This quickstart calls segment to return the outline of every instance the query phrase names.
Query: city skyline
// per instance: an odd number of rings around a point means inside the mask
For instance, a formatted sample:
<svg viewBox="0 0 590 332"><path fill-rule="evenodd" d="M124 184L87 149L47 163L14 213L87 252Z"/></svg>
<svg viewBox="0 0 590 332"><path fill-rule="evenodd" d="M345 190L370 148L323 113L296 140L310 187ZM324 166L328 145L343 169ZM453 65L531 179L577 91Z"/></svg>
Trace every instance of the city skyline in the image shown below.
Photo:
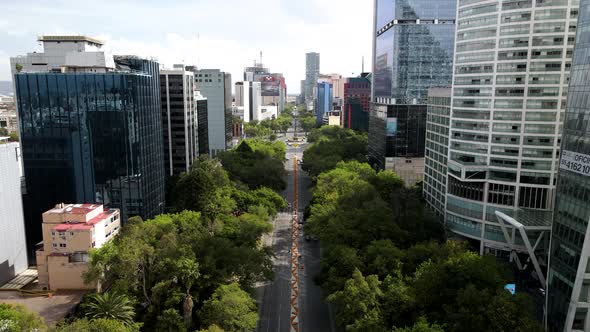
<svg viewBox="0 0 590 332"><path fill-rule="evenodd" d="M133 54L145 57L156 57L159 63L170 69L176 63L195 65L202 69L217 68L232 74L235 82L242 75L244 67L249 66L262 55L262 60L265 65L285 74L289 94L299 94L300 80L305 78L305 52L319 52L326 64L322 68L324 73L336 72L346 76L360 75L363 55L365 59L365 68L370 68L372 7L354 0L336 1L306 0L295 3L285 0L258 0L253 4L232 0L225 6L219 6L215 1L207 0L196 3L181 1L163 5L131 1L121 4L110 1L83 5L67 0L61 0L54 4L30 2L25 13L22 4L7 3L3 5L5 15L0 22L0 80L11 80L9 57L42 50L34 41L38 35L87 35L103 40L106 48L112 50L113 54ZM351 43L356 47L343 49L342 45ZM257 13L273 13L264 17Z"/></svg>

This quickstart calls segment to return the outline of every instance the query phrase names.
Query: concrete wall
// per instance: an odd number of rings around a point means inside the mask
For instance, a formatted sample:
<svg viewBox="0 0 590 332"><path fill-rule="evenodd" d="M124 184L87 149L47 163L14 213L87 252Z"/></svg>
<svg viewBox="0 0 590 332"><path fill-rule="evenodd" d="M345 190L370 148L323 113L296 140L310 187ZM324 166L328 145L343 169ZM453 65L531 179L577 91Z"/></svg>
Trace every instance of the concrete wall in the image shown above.
<svg viewBox="0 0 590 332"><path fill-rule="evenodd" d="M23 210L21 192L21 178L20 151L18 143L8 143L4 144L0 143L0 284L3 284L28 268Z"/></svg>
<svg viewBox="0 0 590 332"><path fill-rule="evenodd" d="M393 171L401 177L407 187L411 187L418 182L423 180L424 166L424 158L407 158L403 157L397 158L391 158L387 157L386 160L385 169Z"/></svg>
<svg viewBox="0 0 590 332"><path fill-rule="evenodd" d="M88 270L88 266L87 263L80 262L76 263L69 263L69 259L68 256L48 256L49 290L85 289L96 289L96 284L85 284L83 280L82 274Z"/></svg>

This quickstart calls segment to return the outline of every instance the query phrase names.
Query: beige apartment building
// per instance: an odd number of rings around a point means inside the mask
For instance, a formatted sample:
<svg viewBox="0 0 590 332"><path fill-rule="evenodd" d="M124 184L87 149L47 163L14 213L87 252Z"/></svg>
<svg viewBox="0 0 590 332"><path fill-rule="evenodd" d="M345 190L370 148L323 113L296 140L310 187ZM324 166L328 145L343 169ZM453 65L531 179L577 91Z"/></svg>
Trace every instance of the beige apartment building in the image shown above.
<svg viewBox="0 0 590 332"><path fill-rule="evenodd" d="M68 204L60 203L52 209L45 212L42 216L43 247L36 251L39 286L51 290L78 289L96 289L96 284L84 284L82 274L88 270L89 250L93 248L99 248L114 237L120 229L120 211L116 209L105 210L102 204Z"/></svg>

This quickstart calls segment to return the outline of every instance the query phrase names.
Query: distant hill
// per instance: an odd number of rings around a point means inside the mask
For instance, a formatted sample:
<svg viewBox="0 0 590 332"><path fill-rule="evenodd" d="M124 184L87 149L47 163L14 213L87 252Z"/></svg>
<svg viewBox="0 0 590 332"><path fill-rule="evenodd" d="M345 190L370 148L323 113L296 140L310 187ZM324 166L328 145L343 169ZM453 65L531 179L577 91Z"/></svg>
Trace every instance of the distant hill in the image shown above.
<svg viewBox="0 0 590 332"><path fill-rule="evenodd" d="M0 81L0 95L12 95L13 93L13 86L11 81Z"/></svg>

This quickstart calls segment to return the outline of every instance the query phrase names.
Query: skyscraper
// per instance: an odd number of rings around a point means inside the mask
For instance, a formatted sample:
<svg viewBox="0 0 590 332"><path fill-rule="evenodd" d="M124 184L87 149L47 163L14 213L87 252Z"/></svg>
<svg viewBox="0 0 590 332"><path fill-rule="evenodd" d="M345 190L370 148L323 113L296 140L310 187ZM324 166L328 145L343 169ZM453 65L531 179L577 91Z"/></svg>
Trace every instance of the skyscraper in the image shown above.
<svg viewBox="0 0 590 332"><path fill-rule="evenodd" d="M316 119L318 124L321 124L323 118L325 114L332 111L333 91L333 84L325 82L320 82L322 83L317 83L317 95L315 111L316 113Z"/></svg>
<svg viewBox="0 0 590 332"><path fill-rule="evenodd" d="M313 105L314 101L317 97L317 82L319 77L320 69L320 53L311 52L306 54L306 69L305 92L305 102L307 106Z"/></svg>
<svg viewBox="0 0 590 332"><path fill-rule="evenodd" d="M426 121L426 106L428 90L431 87L451 85L456 8L457 0L375 0L374 11L373 81L372 92L373 107L370 114L368 154L370 163L379 169L390 169L396 171L409 186L421 179L424 160L424 141Z"/></svg>
<svg viewBox="0 0 590 332"><path fill-rule="evenodd" d="M208 117L208 137L209 153L213 158L217 153L222 152L231 147L232 137L232 130L231 126L232 116L232 109L231 74L223 72L218 69L199 69L195 71L195 85L202 95L207 98L208 106L207 105Z"/></svg>
<svg viewBox="0 0 590 332"><path fill-rule="evenodd" d="M164 152L166 174L170 176L177 175L187 171L198 156L198 129L196 105L194 97L194 76L193 72L187 71L183 69L161 70L160 74L162 117Z"/></svg>
<svg viewBox="0 0 590 332"><path fill-rule="evenodd" d="M590 313L587 306L590 301L590 285L589 266L590 246L590 200L590 128L587 123L590 118L590 106L587 101L590 87L590 0L581 0L580 5L580 15L577 27L576 43L571 70L571 77L568 92L568 98L562 139L554 216L553 220L547 295L548 331L590 331Z"/></svg>
<svg viewBox="0 0 590 332"><path fill-rule="evenodd" d="M502 255L510 253L511 260L517 259L516 253L524 252L533 255L533 251L546 249L548 237L542 235L550 230L561 136L563 117L568 89L569 73L578 12L578 0L538 1L513 1L459 2L457 30L448 165L446 223L449 229L476 242L481 252ZM511 234L517 224L507 226L500 219L507 220L511 218L519 222L525 233L517 232L515 239ZM533 245L538 239L540 244L533 248L526 243L528 239Z"/></svg>
<svg viewBox="0 0 590 332"><path fill-rule="evenodd" d="M109 208L120 208L123 222L133 215L147 219L163 212L165 197L161 108L160 103L160 79L158 63L133 56L119 56L105 63L112 63L115 67L102 67L102 63L96 64L68 62L86 56L90 59L97 58L74 50L59 70L16 73L14 77L21 134L22 151L27 192L24 198L27 239L30 251L33 245L41 240L40 223L43 212L61 202L99 203ZM64 54L72 42L65 38L63 43L54 43L59 37L52 37L53 48L64 47ZM79 37L78 45L87 37Z"/></svg>

